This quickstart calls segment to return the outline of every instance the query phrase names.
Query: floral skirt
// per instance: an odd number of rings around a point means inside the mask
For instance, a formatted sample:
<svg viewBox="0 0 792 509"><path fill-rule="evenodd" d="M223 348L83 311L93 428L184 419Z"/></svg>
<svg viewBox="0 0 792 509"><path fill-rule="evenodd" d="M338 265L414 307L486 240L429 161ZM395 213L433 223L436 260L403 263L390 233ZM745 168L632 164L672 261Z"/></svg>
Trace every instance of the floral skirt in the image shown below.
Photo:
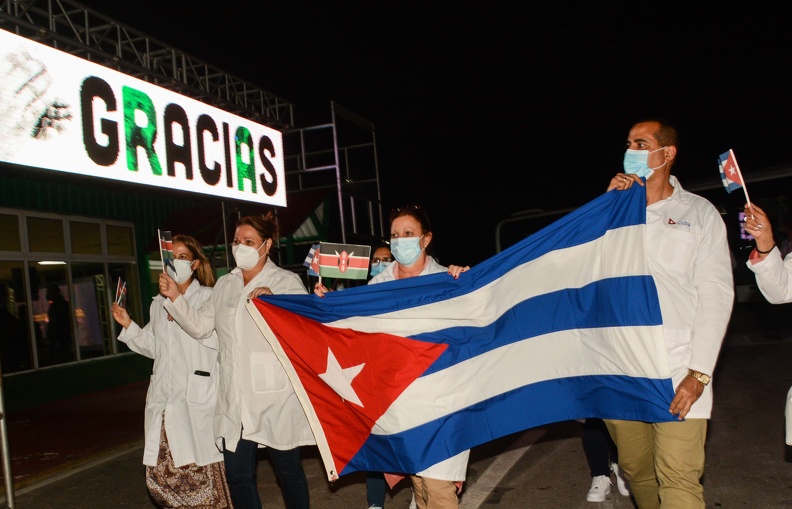
<svg viewBox="0 0 792 509"><path fill-rule="evenodd" d="M164 415L163 417L157 466L146 466L146 484L152 499L163 509L189 508L194 509L233 509L229 490L226 480L224 463L221 461L203 466L199 466L193 463L180 467L175 467L165 432Z"/></svg>

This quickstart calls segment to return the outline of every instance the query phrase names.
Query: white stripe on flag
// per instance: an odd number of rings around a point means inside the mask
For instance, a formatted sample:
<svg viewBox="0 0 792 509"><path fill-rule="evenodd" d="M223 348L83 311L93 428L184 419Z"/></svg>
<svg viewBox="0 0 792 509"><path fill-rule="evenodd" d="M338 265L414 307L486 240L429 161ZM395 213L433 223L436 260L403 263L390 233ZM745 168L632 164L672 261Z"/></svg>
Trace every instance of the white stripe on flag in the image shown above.
<svg viewBox="0 0 792 509"><path fill-rule="evenodd" d="M490 324L515 305L533 297L569 288L579 288L596 281L621 276L645 275L649 273L642 243L644 238L644 224L611 230L601 237L590 242L565 249L559 249L516 267L501 278L475 291L462 296L404 310L372 316L358 316L326 323L330 327L354 329L358 331L394 333L398 335L407 336L459 326L482 326ZM619 249L621 256L602 255L604 250ZM593 263L580 263L591 258Z"/></svg>
<svg viewBox="0 0 792 509"><path fill-rule="evenodd" d="M386 414L379 419L373 431L376 435L378 429L387 429L389 434L412 428L507 392L531 384L553 379L589 375L633 375L659 379L670 376L667 369L665 373L658 371L659 359L665 359L664 353L656 350L658 331L662 326L612 328L605 338L603 328L590 331L583 329L558 332L528 339L506 346L419 378L396 399ZM475 373L476 384L470 383L471 373ZM625 352L629 352L629 359L625 358Z"/></svg>

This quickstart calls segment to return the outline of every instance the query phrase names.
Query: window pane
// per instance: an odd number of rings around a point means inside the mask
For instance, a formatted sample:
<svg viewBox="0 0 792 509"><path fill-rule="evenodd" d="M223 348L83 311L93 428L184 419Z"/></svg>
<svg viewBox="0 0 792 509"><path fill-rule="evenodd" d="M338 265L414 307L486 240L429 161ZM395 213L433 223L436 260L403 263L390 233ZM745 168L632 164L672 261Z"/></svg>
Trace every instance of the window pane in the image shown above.
<svg viewBox="0 0 792 509"><path fill-rule="evenodd" d="M70 232L72 253L81 254L102 254L102 250L100 232L100 224L74 221L70 221Z"/></svg>
<svg viewBox="0 0 792 509"><path fill-rule="evenodd" d="M36 291L32 294L33 302L34 320L44 339L44 344L38 344L39 367L73 361L76 357L74 348L72 318L74 314L70 296L66 273L67 265L45 265L35 264L31 269L31 284Z"/></svg>
<svg viewBox="0 0 792 509"><path fill-rule="evenodd" d="M134 244L133 231L131 227L112 225L107 225L106 230L108 246L108 255L129 256L134 256Z"/></svg>
<svg viewBox="0 0 792 509"><path fill-rule="evenodd" d="M109 322L112 318L109 308L108 286L105 279L104 270L104 265L100 263L73 263L72 268L72 279L74 287L75 309L75 315L77 331L77 342L79 346L81 359L99 357L110 353L109 328ZM111 291L115 294L115 286Z"/></svg>
<svg viewBox="0 0 792 509"><path fill-rule="evenodd" d="M29 242L29 248L31 252L42 252L65 253L65 244L63 226L63 221L59 219L44 218L38 217L27 217L27 227Z"/></svg>
<svg viewBox="0 0 792 509"><path fill-rule="evenodd" d="M0 357L2 373L5 374L32 369L32 347L30 338L31 324L27 306L27 294L23 275L24 271L22 262L12 261L8 262L0 262Z"/></svg>
<svg viewBox="0 0 792 509"><path fill-rule="evenodd" d="M18 219L17 215L0 214L0 251L21 251L21 244L19 232Z"/></svg>

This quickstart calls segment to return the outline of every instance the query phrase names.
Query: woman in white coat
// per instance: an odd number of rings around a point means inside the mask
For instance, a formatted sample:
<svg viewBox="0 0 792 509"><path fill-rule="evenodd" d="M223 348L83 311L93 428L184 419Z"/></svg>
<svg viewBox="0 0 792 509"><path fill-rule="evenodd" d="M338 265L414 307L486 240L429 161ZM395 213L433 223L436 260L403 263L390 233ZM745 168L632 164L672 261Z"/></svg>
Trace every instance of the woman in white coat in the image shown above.
<svg viewBox="0 0 792 509"><path fill-rule="evenodd" d="M146 467L146 483L153 499L163 508L231 508L231 499L226 481L222 454L215 444L212 429L212 420L216 403L218 364L218 339L215 333L198 342L172 321L163 307L164 297L157 295L150 306L150 322L142 328L131 319L126 309L114 303L111 310L113 317L123 328L118 339L128 345L131 350L154 360L146 401L145 416L145 443L143 463ZM211 267L199 243L192 237L177 234L173 239L174 269L167 268L184 302L192 308L200 308L211 296L214 279Z"/></svg>
<svg viewBox="0 0 792 509"><path fill-rule="evenodd" d="M455 279L471 268L452 265L446 267L437 263L431 254L431 246L433 231L427 216L421 207L416 205L410 205L391 210L390 221L391 228L390 249L395 261L371 279L368 284L375 284L442 272L446 272ZM469 455L469 449L410 476L413 492L414 501L418 509L458 509L458 496L466 477ZM314 286L314 293L321 297L329 290L320 283ZM375 487L376 480L371 478L367 480L367 488ZM372 504L369 509L382 509L380 505Z"/></svg>
<svg viewBox="0 0 792 509"><path fill-rule="evenodd" d="M765 212L758 206L752 204L745 206L744 210L746 215L745 227L755 238L756 246L749 256L747 263L748 268L755 273L757 285L764 296L771 304L780 304L792 302L792 253L783 258L774 238L770 221ZM792 387L789 388L785 408L786 426L786 445L792 445Z"/></svg>
<svg viewBox="0 0 792 509"><path fill-rule="evenodd" d="M165 308L182 327L195 338L207 337L216 329L220 344L220 372L214 430L216 442L224 452L226 475L235 509L261 509L261 502L256 483L257 448L266 446L282 491L287 509L308 509L309 495L299 447L316 444L307 419L284 369L246 308L247 300L263 294L307 294L306 287L298 275L277 266L268 256L278 234L275 219L247 216L237 221L232 251L237 267L219 279L213 290L211 299L199 310L190 307L176 290L173 280L165 274L160 275L160 292L168 298L164 303Z"/></svg>

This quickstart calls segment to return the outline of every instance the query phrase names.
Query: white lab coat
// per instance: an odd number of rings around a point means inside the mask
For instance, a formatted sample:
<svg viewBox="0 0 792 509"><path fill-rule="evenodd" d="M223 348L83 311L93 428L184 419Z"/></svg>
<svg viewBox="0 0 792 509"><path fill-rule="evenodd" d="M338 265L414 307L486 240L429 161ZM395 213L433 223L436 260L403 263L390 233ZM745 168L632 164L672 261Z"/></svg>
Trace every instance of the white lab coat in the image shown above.
<svg viewBox="0 0 792 509"><path fill-rule="evenodd" d="M118 335L118 339L128 345L131 350L154 360L153 369L147 393L144 422L145 442L143 464L156 467L159 450L163 413L165 417L166 434L174 463L178 467L193 463L201 466L220 461L224 458L219 449L215 446L212 421L216 403L218 364L218 337L213 333L203 340L196 340L181 329L175 321L169 321L162 304L165 299L159 295L154 298L150 308L150 322L142 329L134 321ZM198 308L211 297L212 289L201 285L194 279L181 300L192 308ZM210 374L204 377L196 371Z"/></svg>
<svg viewBox="0 0 792 509"><path fill-rule="evenodd" d="M262 271L244 287L241 269L237 268L220 278L214 288L212 297L200 311L192 309L178 297L175 301L165 300L165 309L195 338L205 337L216 328L220 344L220 371L217 407L214 420L214 432L217 445L234 452L240 437L280 450L285 450L316 443L305 413L283 367L246 308L247 296L253 289L266 286L275 294L308 294L305 285L297 274L279 267L269 258Z"/></svg>
<svg viewBox="0 0 792 509"><path fill-rule="evenodd" d="M649 268L657 287L663 322L662 326L667 352L667 361L675 388L687 376L689 368L712 376L733 307L734 289L730 253L726 237L725 225L717 209L708 200L684 190L675 177L669 176L674 189L670 197L646 207L647 251ZM710 419L712 406L712 384L708 384L700 397L693 405L686 418Z"/></svg>

